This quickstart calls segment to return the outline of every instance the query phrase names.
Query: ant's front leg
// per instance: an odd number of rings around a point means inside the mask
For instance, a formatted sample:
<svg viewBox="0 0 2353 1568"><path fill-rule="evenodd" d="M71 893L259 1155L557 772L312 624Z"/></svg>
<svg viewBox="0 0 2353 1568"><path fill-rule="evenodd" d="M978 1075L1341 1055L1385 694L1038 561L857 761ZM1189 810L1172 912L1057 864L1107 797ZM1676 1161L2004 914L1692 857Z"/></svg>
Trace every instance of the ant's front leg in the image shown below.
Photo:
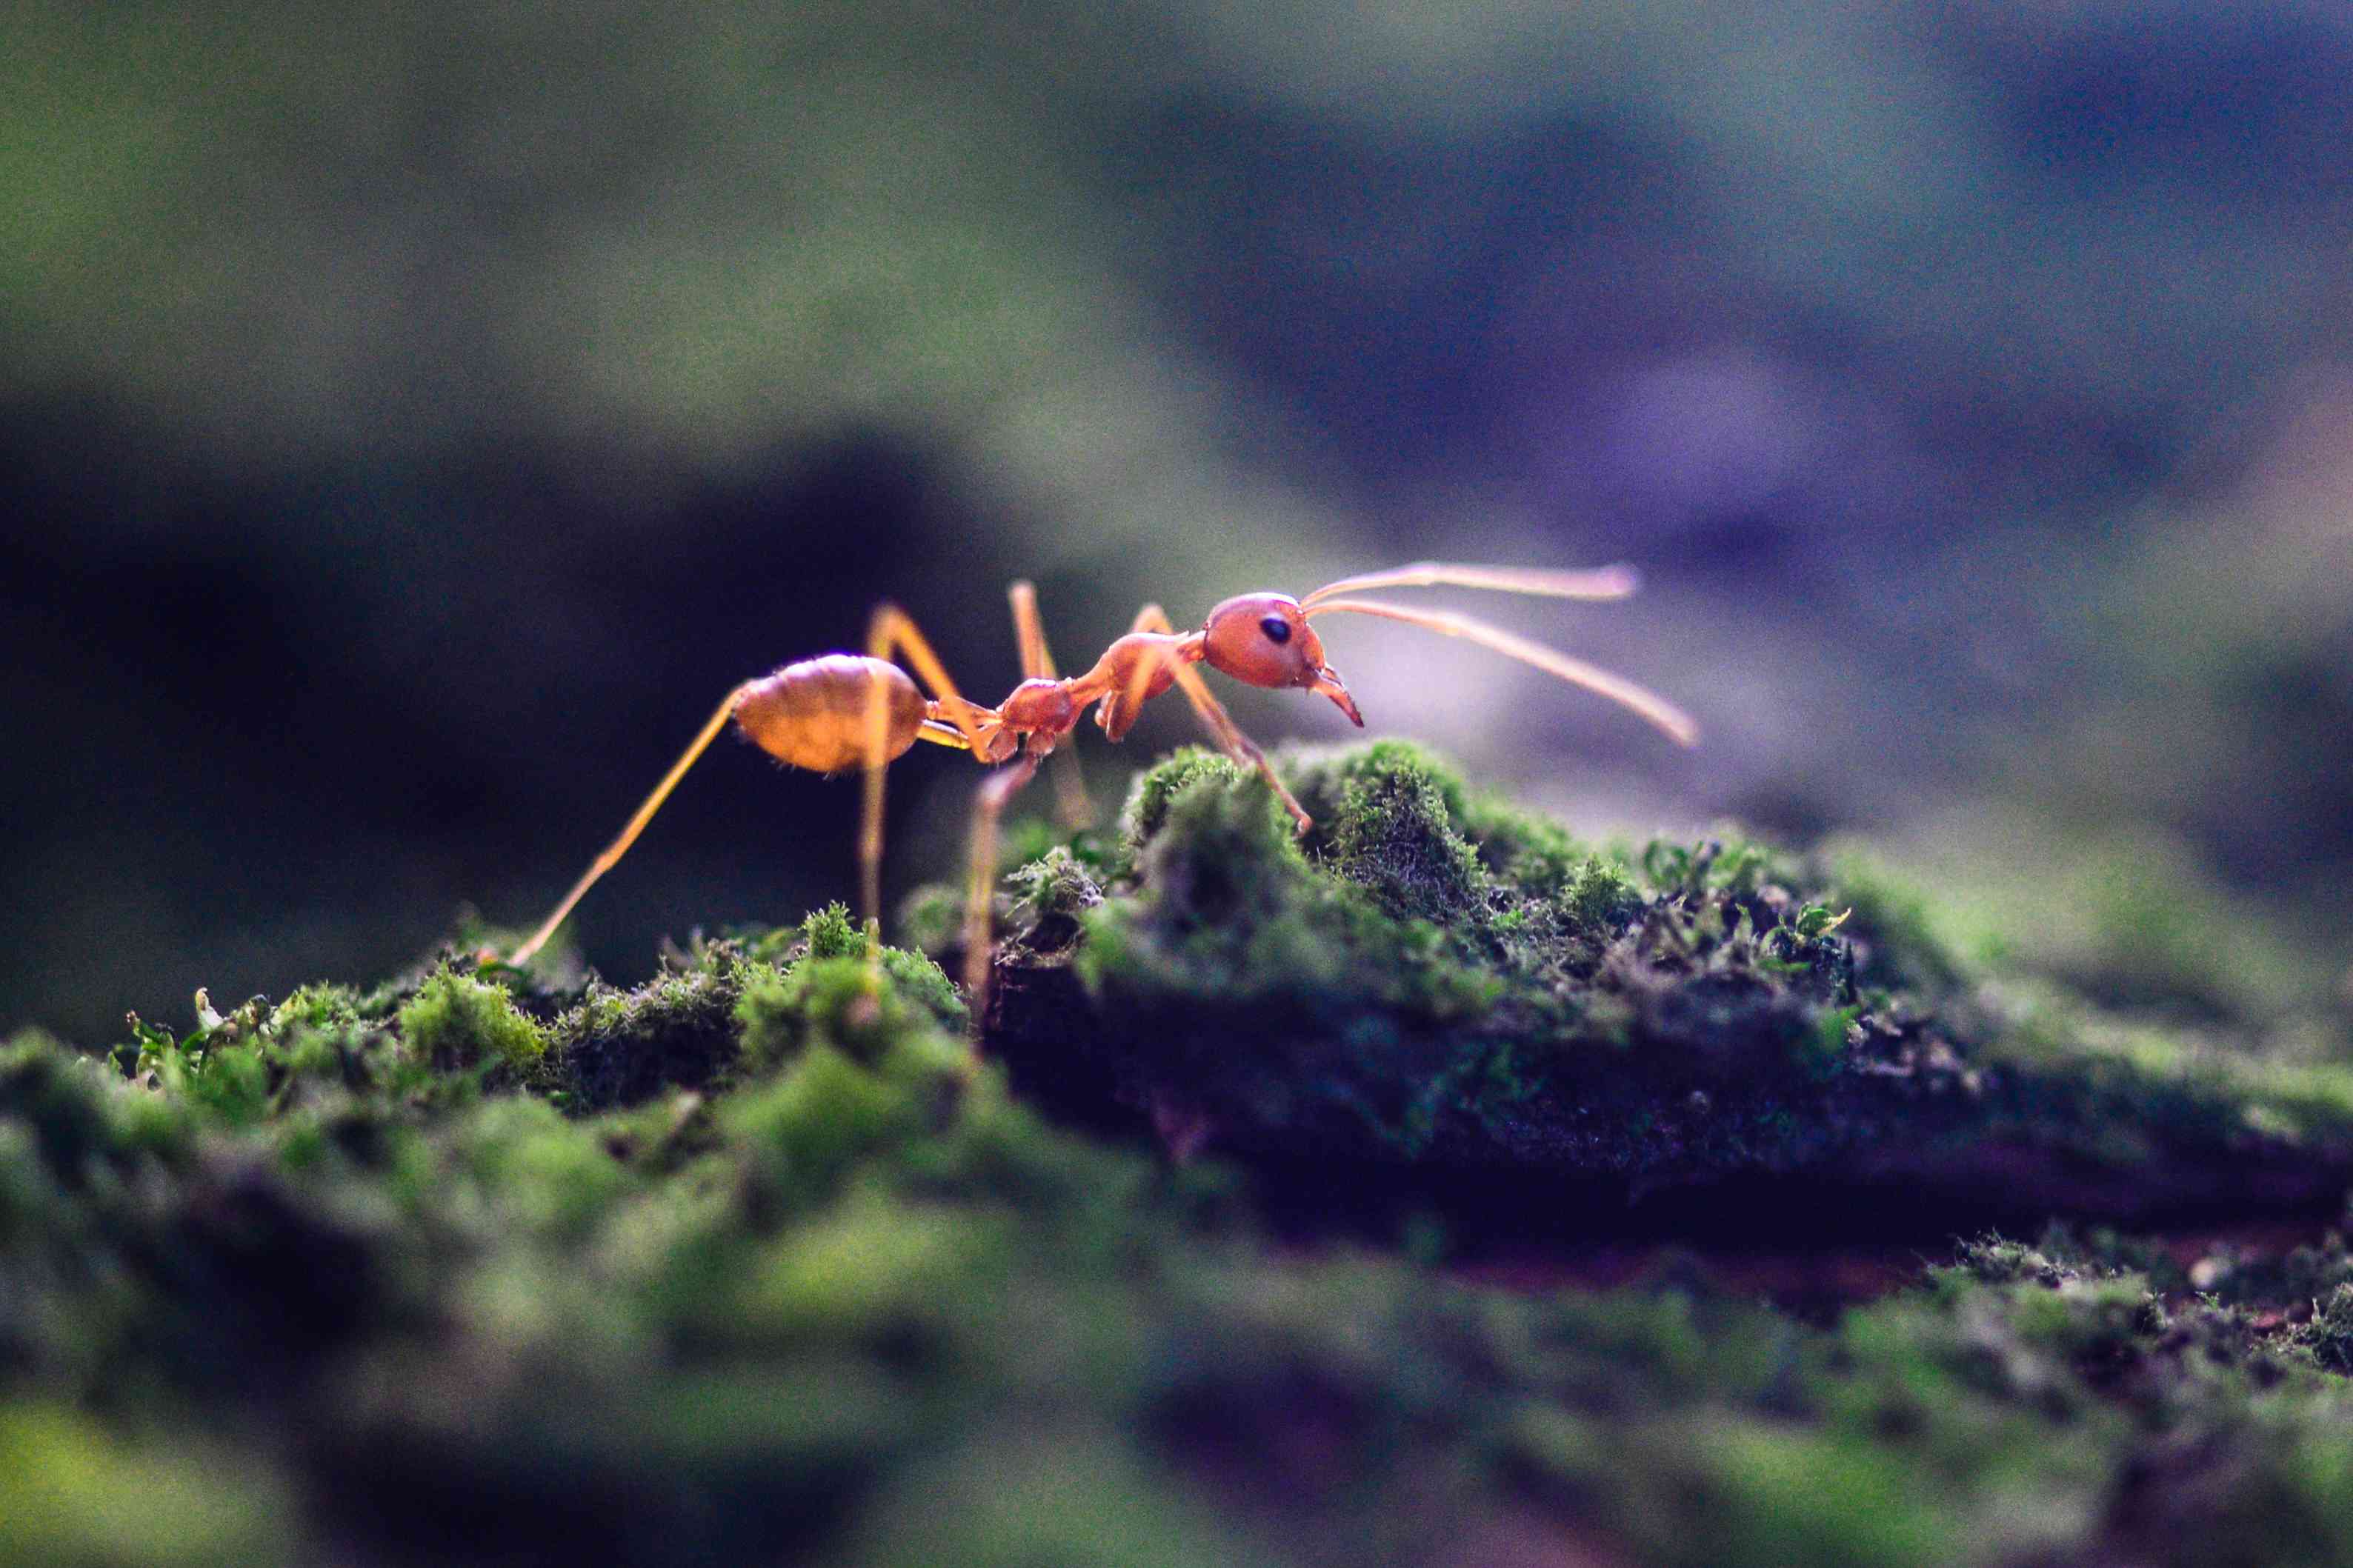
<svg viewBox="0 0 2353 1568"><path fill-rule="evenodd" d="M1277 775L1259 747L1240 730L1192 663L1185 658L1174 644L1154 644L1144 647L1126 679L1122 706L1131 715L1151 691L1164 669L1186 697L1201 722L1224 752L1240 765L1257 771L1293 818L1298 834L1303 836L1313 827L1312 820ZM1139 611L1131 631L1172 634L1175 629L1160 605L1149 603Z"/></svg>
<svg viewBox="0 0 2353 1568"><path fill-rule="evenodd" d="M1036 775L1040 759L1027 751L1018 761L987 777L977 790L974 814L965 928L965 983L976 1040L984 1024L992 965L992 897L996 880L998 825L1006 805Z"/></svg>
<svg viewBox="0 0 2353 1568"><path fill-rule="evenodd" d="M1009 585L1008 597L1013 613L1025 680L1059 679L1047 641L1033 584L1020 579ZM1075 748L1061 747L1051 768L1057 796L1057 811L1065 827L1074 831L1093 826L1093 813L1085 791L1082 767Z"/></svg>

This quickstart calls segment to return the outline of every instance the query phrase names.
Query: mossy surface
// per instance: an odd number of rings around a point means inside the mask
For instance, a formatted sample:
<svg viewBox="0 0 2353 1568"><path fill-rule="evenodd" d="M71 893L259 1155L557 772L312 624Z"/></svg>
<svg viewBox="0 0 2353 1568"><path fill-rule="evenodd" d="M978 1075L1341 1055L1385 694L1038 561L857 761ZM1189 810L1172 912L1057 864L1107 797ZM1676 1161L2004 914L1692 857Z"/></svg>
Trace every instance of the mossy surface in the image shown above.
<svg viewBox="0 0 2353 1568"><path fill-rule="evenodd" d="M2340 1061L2262 1059L2168 1019L2109 1014L2035 975L1975 965L1944 946L1920 897L1852 846L1802 858L1738 837L1602 847L1476 794L1416 747L1384 742L1282 764L1316 826L1300 839L1257 782L1206 752L1179 753L1138 780L1114 850L1086 860L1060 849L1018 871L987 1037L1026 1079L1102 1083L1183 1148L1221 1147L1257 1157L1519 1173L1646 1191L1747 1175L1904 1188L1967 1208L2031 1183L2044 1208L2130 1218L2217 1197L2225 1167L2279 1202L2325 1200L2353 1169L2353 1076Z"/></svg>
<svg viewBox="0 0 2353 1568"><path fill-rule="evenodd" d="M444 959L375 993L328 985L197 1015L185 1035L142 1021L101 1054L29 1034L0 1047L0 1562L1223 1563L2287 1564L2353 1556L2353 1261L2329 1215L2162 1233L2055 1223L1953 1247L1926 1232L1861 1266L1838 1248L1657 1229L1633 1247L1601 1208L1550 1214L1542 1247L1498 1254L1441 1205L1384 1230L1303 1230L1296 1163L1167 1158L1147 1140L1046 1118L964 1038L955 990L926 958L881 953L839 911L695 945L628 992ZM2343 1111L2326 1080L2028 987L2009 990L1940 952L1892 882L1840 900L1812 869L1746 844L1599 849L1477 798L1393 747L1300 766L1301 795L1331 824L1301 846L1257 788L1207 764L1139 809L1132 838L1048 847L1010 879L1009 979L1076 995L1055 1060L1072 1105L1133 1093L1141 1080L1089 1034L1113 1005L1148 1008L1198 1072L1218 1026L1255 1012L1250 1092L1156 1110L1162 1131L1251 1152L1240 1117L1440 1183L1471 1140L1514 1176L1526 1220L1551 1204L1528 1159L1586 1158L1542 1110L1562 1083L1595 1094L1615 1152L1577 1169L1758 1180L2034 1136L2091 1168L2143 1174L2155 1149L2260 1172L2283 1149L2329 1170ZM1415 1098L1344 1052L1418 1063L1487 1108ZM1682 1110L1637 1136L1644 1097ZM1315 1069L1279 1093L1267 1062ZM1725 1106L1737 1136L1693 1131Z"/></svg>

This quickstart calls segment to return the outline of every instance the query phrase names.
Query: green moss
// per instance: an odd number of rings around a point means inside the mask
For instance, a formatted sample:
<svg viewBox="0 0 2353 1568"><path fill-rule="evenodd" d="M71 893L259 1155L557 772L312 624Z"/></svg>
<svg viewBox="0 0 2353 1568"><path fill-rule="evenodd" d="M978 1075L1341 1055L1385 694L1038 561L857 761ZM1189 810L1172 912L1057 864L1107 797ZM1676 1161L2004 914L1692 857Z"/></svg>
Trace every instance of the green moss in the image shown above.
<svg viewBox="0 0 2353 1568"><path fill-rule="evenodd" d="M395 1016L395 1026L409 1047L441 1068L497 1063L522 1071L535 1067L547 1051L548 1042L539 1025L518 1009L506 989L445 968L432 975Z"/></svg>
<svg viewBox="0 0 2353 1568"><path fill-rule="evenodd" d="M1851 1137L1849 1127L1790 1110L1846 1071L1851 1055L1911 1048L1917 1027L1857 1031L1850 951L1834 935L1838 916L1767 879L1780 865L1754 845L1658 846L1651 892L1625 864L1582 847L1565 832L1490 802L1472 806L1460 781L1417 747L1386 742L1286 761L1293 784L1318 825L1303 843L1260 784L1221 760L1184 752L1143 776L1132 795L1125 876L1065 911L1083 933L1074 968L1095 1009L1082 1039L1129 1099L1243 1145L1472 1163L1572 1161L1583 1172L1696 1172L1745 1162L1781 1166ZM1018 989L1008 989L1009 1026L997 1044L1024 1067ZM1064 876L1043 859L1016 879Z"/></svg>
<svg viewBox="0 0 2353 1568"><path fill-rule="evenodd" d="M884 1342L913 1329L941 1338L954 1334L957 1294L1002 1267L1002 1226L943 1210L894 1203L870 1187L852 1194L823 1216L780 1237L734 1282L726 1305L731 1331L754 1341ZM744 1126L779 1157L781 1170L803 1184L805 1196L826 1192L860 1154L917 1132L922 1121L901 1120L910 1102L889 1095L846 1060L827 1051L797 1065L793 1082Z"/></svg>
<svg viewBox="0 0 2353 1568"><path fill-rule="evenodd" d="M926 1012L937 1026L951 1032L962 1032L969 1022L969 1012L959 989L936 963L922 953L885 947L881 953L881 964L897 994Z"/></svg>
<svg viewBox="0 0 2353 1568"><path fill-rule="evenodd" d="M2259 1163L2301 1163L2323 1187L2342 1170L2353 1125L2353 1069L2338 1064L2272 1060L2233 1047L2210 1030L2145 1022L2105 1013L2063 990L2036 982L2008 982L1999 988L2000 1015L1989 1023L1980 1053L1987 1065L2010 1076L2019 1115L2073 1131L2105 1159L2147 1165L2161 1179L2166 1163L2201 1150L2210 1161L2220 1149L2251 1171Z"/></svg>
<svg viewBox="0 0 2353 1568"><path fill-rule="evenodd" d="M1238 780L1241 772L1223 755L1197 746L1179 749L1162 762L1138 774L1130 788L1120 819L1121 842L1131 854L1161 833L1170 803L1184 788L1202 779Z"/></svg>
<svg viewBox="0 0 2353 1568"><path fill-rule="evenodd" d="M526 1096L501 1096L488 1101L456 1127L451 1143L452 1173L460 1175L498 1225L540 1237L586 1237L629 1185L626 1168L615 1159L605 1130L569 1121L544 1100Z"/></svg>
<svg viewBox="0 0 2353 1568"><path fill-rule="evenodd" d="M1048 931L1047 944L1057 945L1056 939L1070 935L1084 914L1103 903L1103 889L1089 867L1065 847L1058 845L1048 848L1038 858L1007 874L1003 880L1015 896L1007 924L1013 929L1034 935L1043 928Z"/></svg>
<svg viewBox="0 0 2353 1568"><path fill-rule="evenodd" d="M2353 1373L2353 1283L2337 1285L2324 1300L2314 1301L2312 1315L2295 1336L2294 1342L2306 1351L2321 1366L2337 1373Z"/></svg>
<svg viewBox="0 0 2353 1568"><path fill-rule="evenodd" d="M840 958L861 955L865 951L867 939L862 928L849 917L846 905L832 903L807 917L799 930L799 952L818 959Z"/></svg>
<svg viewBox="0 0 2353 1568"><path fill-rule="evenodd" d="M75 1568L129 1568L137 1564L254 1564L293 1560L287 1522L290 1502L272 1478L159 1443L123 1440L80 1415L48 1405L0 1407L0 1562Z"/></svg>
<svg viewBox="0 0 2353 1568"><path fill-rule="evenodd" d="M568 1107L579 1112L637 1106L672 1088L702 1089L720 1084L735 1067L743 1052L735 1013L747 985L756 984L774 971L722 955L712 966L668 973L627 992L593 983L579 1004L562 1014L548 1029L556 1081Z"/></svg>
<svg viewBox="0 0 2353 1568"><path fill-rule="evenodd" d="M944 884L930 884L917 889L902 904L897 923L904 947L935 960L961 943L965 906L961 893Z"/></svg>
<svg viewBox="0 0 2353 1568"><path fill-rule="evenodd" d="M1425 773L1399 771L1357 784L1345 797L1332 836L1335 870L1370 891L1381 910L1394 918L1450 922L1473 918L1481 911L1486 889L1485 872L1471 845L1454 831L1442 795Z"/></svg>
<svg viewBox="0 0 2353 1568"><path fill-rule="evenodd" d="M350 1026L361 1022L359 993L348 985L318 984L298 987L272 1013L270 1022L273 1029L281 1032L295 1028L327 1030Z"/></svg>
<svg viewBox="0 0 2353 1568"><path fill-rule="evenodd" d="M1588 857L1572 870L1562 873L1558 900L1575 935L1588 940L1602 939L1621 928L1641 907L1641 896L1636 882L1625 868L1597 857ZM1551 868L1547 864L1542 882L1551 881Z"/></svg>
<svg viewBox="0 0 2353 1568"><path fill-rule="evenodd" d="M1317 826L1299 840L1263 788L1229 763L1198 752L1179 753L1140 777L1131 794L1124 861L1102 877L1051 851L1008 879L1018 890L991 1041L1027 1082L1100 1082L1182 1140L1261 1154L1526 1167L1654 1186L1739 1171L1898 1167L1931 1190L1979 1191L1989 1166L2021 1161L2063 1181L2074 1211L2147 1212L2197 1190L2253 1144L2267 1161L2307 1163L2283 1184L2316 1195L2353 1170L2353 1079L2326 1061L2263 1060L1985 976L1945 947L1920 891L1852 847L1806 859L1733 832L1599 852L1559 826L1474 795L1424 751L1384 742L1350 751L1285 755L1281 765ZM1027 937L1049 907L1068 931L1046 942ZM2131 1173L2137 1192L2099 1173Z"/></svg>
<svg viewBox="0 0 2353 1568"><path fill-rule="evenodd" d="M736 1009L745 1060L754 1070L765 1071L788 1063L815 1045L831 1047L866 1063L880 1062L911 1032L936 1033L944 1022L962 1023L962 1007L954 1001L944 976L925 959L909 984L889 963L878 973L861 957L811 957L802 958L785 972L763 973L747 984Z"/></svg>
<svg viewBox="0 0 2353 1568"><path fill-rule="evenodd" d="M1955 1268L1980 1283L2007 1284L2028 1281L2055 1289L2082 1277L2072 1262L2063 1262L2042 1249L1993 1233L1981 1238L1965 1243L1959 1247Z"/></svg>
<svg viewBox="0 0 2353 1568"><path fill-rule="evenodd" d="M1313 868L1279 806L1261 784L1224 763L1181 756L1138 787L1138 797L1155 800L1160 830L1135 844L1133 892L1085 910L1076 972L1107 1014L1155 1020L1155 1037L1200 1108L1219 1115L1246 1105L1321 1135L1425 1142L1448 1077L1441 1026L1486 1006L1498 990L1494 977L1462 961L1445 930L1434 922L1391 918L1367 887ZM1232 1068L1221 1082L1208 1077L1219 1062Z"/></svg>
<svg viewBox="0 0 2353 1568"><path fill-rule="evenodd" d="M867 937L839 903L811 913L799 926L745 932L728 940L700 943L654 980L627 991L593 983L547 1026L550 1063L541 1080L575 1114L640 1106L673 1090L722 1090L744 1075L758 1076L776 1069L812 1037L869 1045L920 1016L925 1023L961 1029L967 1015L957 990L935 963L920 954L885 946L877 953L882 977L880 990L841 977L867 973ZM858 995L873 989L877 1034L860 1032Z"/></svg>
<svg viewBox="0 0 2353 1568"><path fill-rule="evenodd" d="M176 1155L184 1152L192 1131L185 1117L173 1114L147 1115L111 1070L37 1031L26 1031L0 1047L0 1110L16 1130L26 1155L37 1158L45 1180L73 1188L107 1179L124 1162L145 1151Z"/></svg>
<svg viewBox="0 0 2353 1568"><path fill-rule="evenodd" d="M2287 1044L2302 1054L2344 1056L2353 1032L2337 989L2349 953L2343 937L2285 922L2221 887L2182 842L2147 826L2065 822L2028 813L1938 822L1911 843L1868 855L1841 849L1841 861L1875 863L1865 881L1899 873L1936 896L1911 900L1913 921L1980 971L2037 975L2063 984L2104 1006L2179 1023L2218 1024L2264 1037L2267 1050Z"/></svg>
<svg viewBox="0 0 2353 1568"><path fill-rule="evenodd" d="M1063 1026L1039 1070L1097 1068L1157 1124L1271 1158L1171 1165L1131 1137L1053 1121L968 1045L936 966L882 956L838 907L794 928L700 944L647 986L556 999L442 969L406 986L394 1024L338 986L197 1014L186 1035L143 1022L103 1058L25 1035L0 1053L0 1556L58 1562L231 1561L1468 1562L2276 1563L2342 1560L2353 1548L2353 1261L2338 1231L2283 1243L2270 1226L2154 1237L2076 1224L1981 1239L1923 1271L1910 1246L1978 1201L2057 1213L2088 1171L2111 1205L2162 1193L2238 1205L2290 1181L2342 1183L2353 1091L2327 1064L2250 1056L2213 1023L2118 1017L2047 984L1934 966L1934 942L1885 885L1724 836L1608 853L1474 795L1420 754L1394 747L1296 775L1328 820L1303 848L1260 784L1212 758L1172 765L1118 863L1050 846L1012 878L1005 979ZM1853 1255L1794 1244L1777 1260L1843 1304L1795 1316L1755 1299L1774 1228L1869 1205L1905 1219L1940 1197L1855 1300ZM1377 1165L1413 1197L1410 1224L1359 1226L1349 1206ZM534 1008L557 1014L535 1068L482 1040ZM644 1088L592 1094L578 1070L593 1041ZM1661 1215L1624 1196L1703 1177L1715 1184ZM1642 1226L1678 1244L1621 1279Z"/></svg>
<svg viewBox="0 0 2353 1568"><path fill-rule="evenodd" d="M1936 1001L1952 995L1965 980L1964 968L1952 950L1937 938L1927 891L1902 875L1869 847L1853 841L1833 839L1814 857L1831 892L1830 900L1852 913L1841 933L1856 952L1859 983Z"/></svg>
<svg viewBox="0 0 2353 1568"><path fill-rule="evenodd" d="M1307 841L1307 851L1337 875L1366 889L1377 905L1392 917L1451 924L1477 920L1482 914L1488 879L1480 857L1457 827L1464 808L1461 781L1421 749L1402 742L1384 741L1346 752L1322 753L1295 766L1289 781L1316 823Z"/></svg>
<svg viewBox="0 0 2353 1568"><path fill-rule="evenodd" d="M1281 1557L1284 1542L1315 1541L1317 1561L1432 1561L1459 1544L1494 1545L1565 1508L1595 1543L1651 1561L1740 1564L2076 1559L2157 1533L2180 1562L2216 1560L2261 1517L2277 1523L2282 1554L2334 1551L2346 1477L2329 1443L2349 1411L2342 1383L2313 1358L2270 1358L2244 1316L2157 1308L2142 1282L2065 1248L1988 1239L1928 1282L1816 1330L1704 1285L1696 1261L1621 1292L1520 1294L1445 1281L1408 1259L1266 1249L1243 1215L1215 1229L1148 1163L1039 1124L916 1006L888 1038L839 1011L872 981L860 958L803 960L814 991L809 1035L778 1073L723 1089L696 1152L657 1174L614 1154L654 1114L573 1119L516 1094L438 1102L391 1158L355 1162L330 1149L313 1173L189 1251L244 1155L205 1156L130 1203L121 1184L0 1203L86 1228L64 1248L10 1235L18 1300L77 1304L13 1322L99 1321L89 1277L48 1270L107 1232L139 1241L111 1255L119 1341L77 1361L52 1337L17 1338L5 1364L111 1382L131 1365L182 1387L197 1363L155 1359L153 1326L174 1296L235 1331L209 1340L209 1366L311 1413L300 1450L247 1448L232 1425L206 1437L236 1465L195 1467L68 1423L90 1460L76 1471L44 1436L39 1474L156 1477L67 1507L12 1509L6 1529L59 1559L139 1561L153 1539L224 1560L286 1552L301 1518L385 1555L445 1554L438 1527L343 1504L351 1474L466 1492L468 1551L612 1547L657 1562L797 1550L841 1560L1006 1561L1047 1542L1072 1561L1166 1561L1169 1531L1206 1561ZM59 1047L12 1047L0 1129L37 1105L106 1162L129 1154L110 1110L118 1095L172 1099L78 1070ZM313 1295L297 1319L253 1317L283 1291L269 1258L363 1282L341 1308ZM2207 1468L2162 1505L2126 1485L2194 1451ZM0 1194L25 1193L22 1144L0 1137ZM304 1517L267 1500L293 1489L322 1500ZM286 1361L290 1322L310 1349Z"/></svg>
<svg viewBox="0 0 2353 1568"><path fill-rule="evenodd" d="M866 934L842 904L833 903L810 914L798 928L783 928L751 944L751 954L788 970L804 959L830 960L865 957L869 949ZM935 963L923 952L885 945L879 949L879 961L897 996L927 1011L943 1027L963 1029L968 1014L956 986Z"/></svg>
<svg viewBox="0 0 2353 1568"><path fill-rule="evenodd" d="M879 1568L918 1562L947 1568L1012 1568L1016 1564L1049 1563L1076 1568L1199 1568L1266 1559L1264 1549L1185 1487L1130 1456L1117 1434L1081 1422L1034 1430L1013 1442L976 1444L934 1460L908 1476L877 1512L876 1525L856 1542L847 1561Z"/></svg>
<svg viewBox="0 0 2353 1568"><path fill-rule="evenodd" d="M1838 1564L1862 1568L1888 1563L1937 1564L1966 1561L1969 1552L1962 1518L1908 1459L1856 1436L1794 1436L1756 1425L1727 1425L1701 1430L1699 1462L1724 1560L1760 1563Z"/></svg>

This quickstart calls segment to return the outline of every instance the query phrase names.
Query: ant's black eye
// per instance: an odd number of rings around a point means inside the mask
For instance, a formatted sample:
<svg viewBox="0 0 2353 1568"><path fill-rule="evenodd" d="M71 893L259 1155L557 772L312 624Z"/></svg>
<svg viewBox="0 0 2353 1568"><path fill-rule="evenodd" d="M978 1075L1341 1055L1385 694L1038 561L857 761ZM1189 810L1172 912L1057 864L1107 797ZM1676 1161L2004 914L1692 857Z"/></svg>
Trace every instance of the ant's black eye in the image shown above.
<svg viewBox="0 0 2353 1568"><path fill-rule="evenodd" d="M1282 616L1270 615L1260 622L1261 629L1271 641L1279 646L1287 644L1292 635L1292 626Z"/></svg>

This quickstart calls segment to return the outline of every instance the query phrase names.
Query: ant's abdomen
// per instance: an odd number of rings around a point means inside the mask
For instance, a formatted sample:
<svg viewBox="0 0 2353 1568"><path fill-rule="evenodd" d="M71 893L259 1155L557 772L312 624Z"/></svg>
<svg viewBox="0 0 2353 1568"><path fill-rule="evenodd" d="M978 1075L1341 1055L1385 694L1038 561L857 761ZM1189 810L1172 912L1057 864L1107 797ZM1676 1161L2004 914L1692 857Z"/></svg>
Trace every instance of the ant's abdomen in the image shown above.
<svg viewBox="0 0 2353 1568"><path fill-rule="evenodd" d="M905 753L914 743L929 708L909 675L889 661L862 656L834 654L790 664L745 686L732 715L746 737L789 766L833 773L859 767L865 763L870 705L879 687L885 708L886 761Z"/></svg>

